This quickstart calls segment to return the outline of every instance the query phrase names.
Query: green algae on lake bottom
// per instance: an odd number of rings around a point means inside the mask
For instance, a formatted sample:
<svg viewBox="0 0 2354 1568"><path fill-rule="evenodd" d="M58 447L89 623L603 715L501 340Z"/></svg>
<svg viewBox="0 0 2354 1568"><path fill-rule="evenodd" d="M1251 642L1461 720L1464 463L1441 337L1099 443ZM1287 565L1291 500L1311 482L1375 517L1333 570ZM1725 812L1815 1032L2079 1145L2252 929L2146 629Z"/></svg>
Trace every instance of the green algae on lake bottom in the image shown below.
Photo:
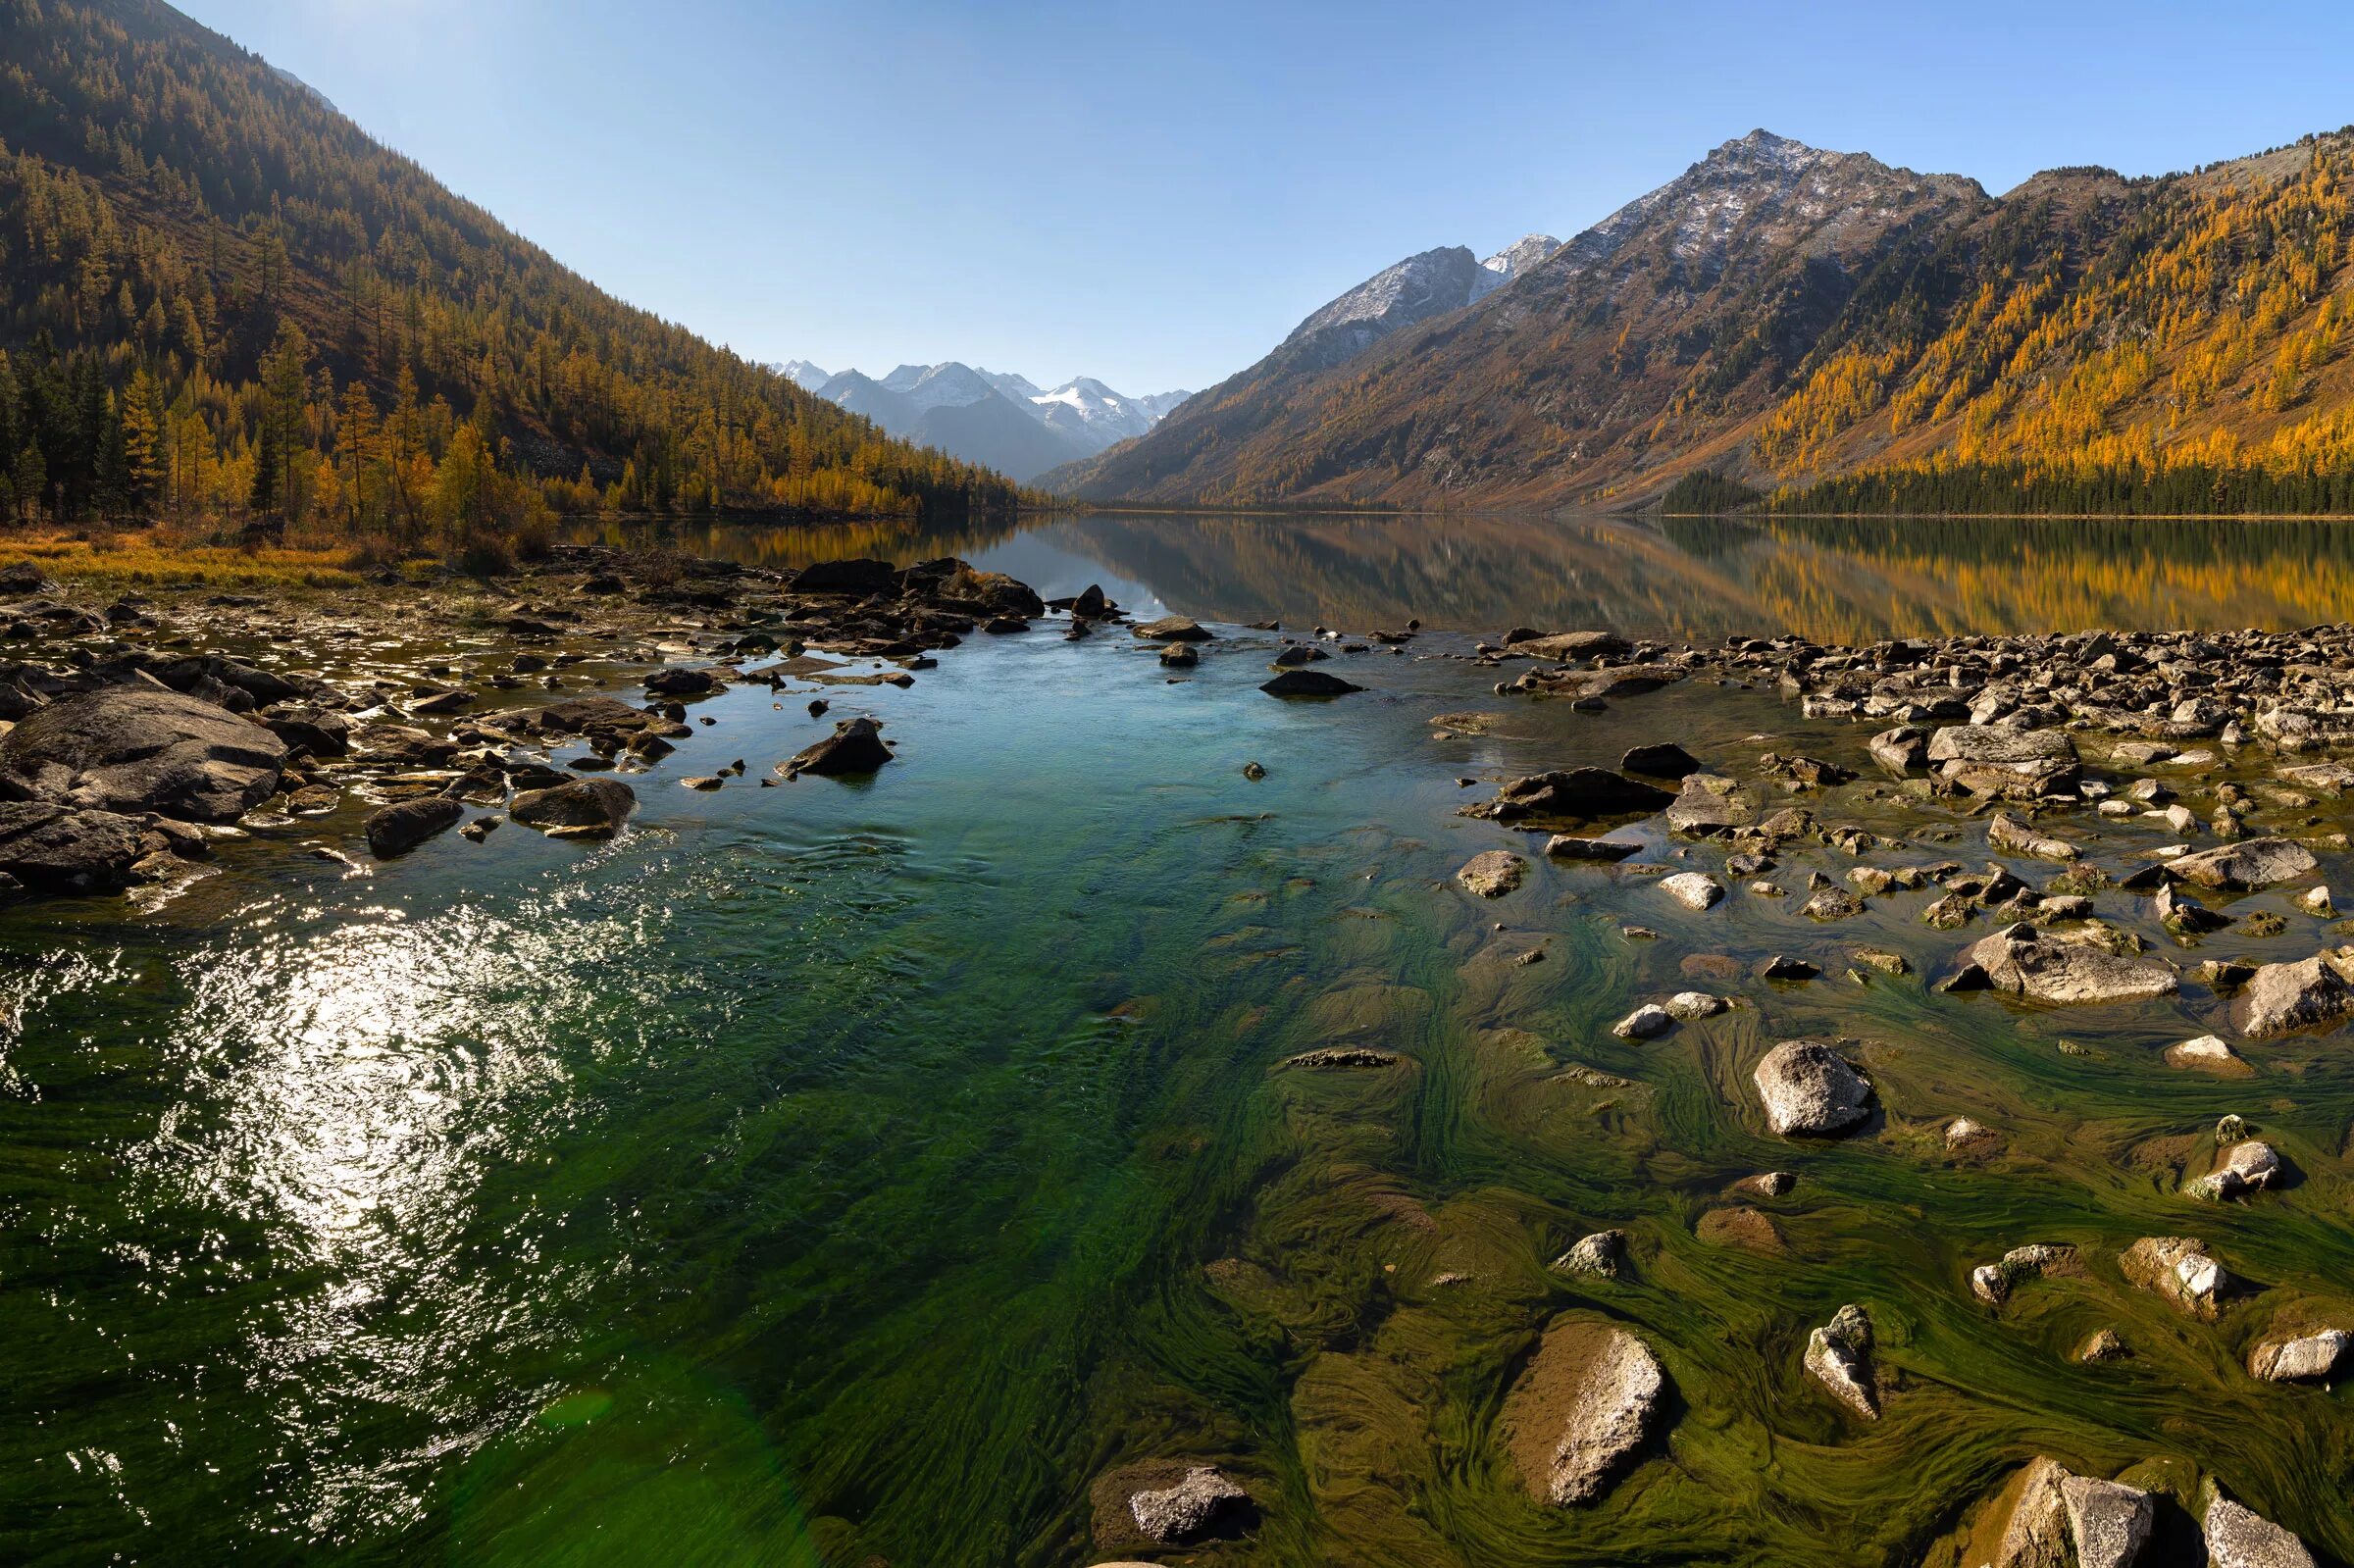
<svg viewBox="0 0 2354 1568"><path fill-rule="evenodd" d="M1248 1537L1186 1549L1188 1563L1953 1562L1976 1506L2032 1455L2188 1486L2200 1472L2339 1559L2354 1555L2350 1395L2250 1379L2245 1355L2273 1323L2354 1312L2343 1039L2249 1042L2246 1081L2181 1073L2159 1053L2219 1020L2212 995L2055 1012L1928 988L1969 936L1920 925L1929 892L1893 894L1827 926L1741 890L1703 915L1675 906L1641 866L1718 866L1636 824L1646 853L1621 866L1547 863L1534 838L1458 816L1457 781L1599 761L1663 735L1741 777L1767 748L1865 764L1862 729L1808 721L1766 695L1693 683L1587 713L1487 697L1484 673L1443 659L1367 657L1350 668L1369 693L1320 705L1260 697L1266 649L1224 637L1185 682L1111 640L977 639L908 689L856 692L900 746L871 784L644 790L635 831L588 850L518 833L452 840L351 881L262 839L152 915L92 902L12 910L0 934L10 1030L0 1106L0 1316L11 1349L0 1533L20 1558L1077 1564L1122 1555L1119 1478L1180 1461L1218 1463L1258 1505ZM1666 1368L1663 1429L1597 1503L1565 1510L1533 1502L1501 1432L1505 1397L1547 1326L1567 1313L1631 1328ZM1774 1039L1846 1037L1875 1084L1879 1115L1846 1140L1797 1143L1766 1132L1748 1073ZM2197 1235L2259 1291L2210 1326L2125 1285L2115 1254L2146 1235ZM1983 858L1984 824L1867 782L1813 798L1819 813L1909 840L1889 861ZM1799 1369L1807 1333L1849 1300L1868 1306L1889 1390L1878 1423L1847 1417ZM2227 1111L2284 1151L2298 1182L2237 1205L2186 1197ZM700 755L787 756L824 727L756 688L714 698ZM1968 1271L2030 1240L2074 1244L2085 1265L1981 1306ZM1633 1004L1698 986L1742 1004L1641 1044L1609 1032ZM2300 958L2343 934L2271 894L2289 926L2274 937L2209 936L2203 953ZM1518 890L1483 901L1452 883L1472 853L1502 846L1533 860ZM1547 1267L1579 1236L1626 1230L1624 1278L1599 1281ZM1344 1043L1399 1053L1392 1067L1283 1069L1295 1053ZM2158 830L2104 826L2097 857L2124 863ZM1754 978L1777 951L1822 964L1811 985ZM2164 945L2140 899L2109 892L2103 913ZM1433 739L1429 717L1470 707L1510 719ZM1826 848L1789 853L1782 880L1855 864ZM2087 1366L2073 1349L2107 1326L2133 1355ZM1865 945L1907 955L1908 977L1849 965ZM1941 1130L1960 1115L1995 1136L1951 1149ZM1738 1187L1775 1168L1800 1178L1779 1197Z"/></svg>

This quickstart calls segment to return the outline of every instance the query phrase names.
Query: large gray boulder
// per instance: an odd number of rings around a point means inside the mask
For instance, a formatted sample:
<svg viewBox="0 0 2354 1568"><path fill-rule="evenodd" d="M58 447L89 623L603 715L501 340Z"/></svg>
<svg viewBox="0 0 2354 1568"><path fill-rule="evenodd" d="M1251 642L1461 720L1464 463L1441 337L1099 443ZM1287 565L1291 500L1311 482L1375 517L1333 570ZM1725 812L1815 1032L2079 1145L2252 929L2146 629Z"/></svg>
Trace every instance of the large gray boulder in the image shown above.
<svg viewBox="0 0 2354 1568"><path fill-rule="evenodd" d="M2076 782L2080 759L2071 738L2061 731L1980 726L1939 728L1928 742L1927 759L1950 787L1976 796L2026 800L2070 789Z"/></svg>
<svg viewBox="0 0 2354 1568"><path fill-rule="evenodd" d="M1753 1080L1772 1130L1782 1136L1826 1136L1848 1129L1868 1118L1871 1085L1823 1040L1794 1039L1778 1043L1754 1069Z"/></svg>
<svg viewBox="0 0 2354 1568"><path fill-rule="evenodd" d="M2332 1328L2287 1340L2261 1342L2250 1355L2249 1370L2253 1376L2268 1381L2317 1380L2330 1378L2349 1347L2354 1345L2354 1334Z"/></svg>
<svg viewBox="0 0 2354 1568"><path fill-rule="evenodd" d="M2299 1032L2335 1029L2354 1013L2354 991L2322 954L2300 961L2261 965L2231 1004L2232 1025L2244 1038L2269 1038Z"/></svg>
<svg viewBox="0 0 2354 1568"><path fill-rule="evenodd" d="M19 800L50 801L78 809L126 813L154 812L173 818L213 823L231 821L275 791L288 752L285 743L269 730L211 703L158 686L126 683L68 697L30 714L0 741L0 794Z"/></svg>
<svg viewBox="0 0 2354 1568"><path fill-rule="evenodd" d="M2315 1568L2315 1560L2298 1536L2226 1497L2210 1484L2211 1494L2202 1522L2210 1568Z"/></svg>
<svg viewBox="0 0 2354 1568"><path fill-rule="evenodd" d="M2068 1005L2149 998L2175 993L2178 983L2174 969L2160 959L2117 954L2085 944L2045 938L2029 926L2021 923L1991 935L1965 950L1963 970L1946 984L1949 989L1992 988L2045 1003Z"/></svg>
<svg viewBox="0 0 2354 1568"><path fill-rule="evenodd" d="M133 868L144 856L163 845L163 839L135 819L110 812L77 810L46 802L0 802L0 869L33 891L64 894L118 890L137 880Z"/></svg>
<svg viewBox="0 0 2354 1568"><path fill-rule="evenodd" d="M2308 875L2318 868L2318 860L2304 845L2283 837L2249 838L2167 861L2166 870L2178 880L2211 888L2235 891L2254 890Z"/></svg>
<svg viewBox="0 0 2354 1568"><path fill-rule="evenodd" d="M2129 1568L2149 1542L2155 1521L2155 1499L2148 1492L2105 1480L2075 1475L2046 1456L2030 1462L1990 1568Z"/></svg>
<svg viewBox="0 0 2354 1568"><path fill-rule="evenodd" d="M1647 1440L1659 1411L1666 1378L1659 1361L1642 1340L1621 1328L1575 1319L1551 1328L1507 1402L1506 1425L1523 1480L1538 1500L1557 1505L1582 1503L1600 1495L1610 1475Z"/></svg>

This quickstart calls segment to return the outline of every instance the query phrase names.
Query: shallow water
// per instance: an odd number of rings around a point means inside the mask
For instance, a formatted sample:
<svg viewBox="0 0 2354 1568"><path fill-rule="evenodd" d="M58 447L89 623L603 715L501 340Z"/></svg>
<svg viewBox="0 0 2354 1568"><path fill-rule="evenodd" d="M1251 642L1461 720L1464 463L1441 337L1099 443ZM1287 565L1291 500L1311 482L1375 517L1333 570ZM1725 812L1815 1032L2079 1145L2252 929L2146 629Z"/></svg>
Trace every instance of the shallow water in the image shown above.
<svg viewBox="0 0 2354 1568"><path fill-rule="evenodd" d="M2354 617L2354 531L2339 523L1812 519L1664 521L1598 516L1199 516L1107 514L1028 519L979 531L931 532L904 528L753 530L721 525L676 531L693 551L782 567L848 553L909 561L952 553L1018 577L1053 597L1098 582L1123 603L1211 619L1364 628L1405 624L1494 633L1507 626L1604 626L1626 633L1701 640L1790 632L1833 641L1973 632L2299 627Z"/></svg>
<svg viewBox="0 0 2354 1568"><path fill-rule="evenodd" d="M479 847L450 835L355 879L301 852L321 825L257 838L160 909L52 902L0 915L0 1536L22 1559L1082 1564L1137 1553L1096 1534L1091 1489L1131 1464L1217 1461L1262 1503L1253 1539L1183 1554L1194 1563L1913 1562L2032 1453L2091 1471L2201 1468L2327 1551L2353 1556L2354 1395L2253 1383L2240 1364L2266 1326L2354 1311L2346 1141L2354 1101L2342 1039L2250 1044L2256 1079L2225 1083L2166 1068L2163 1046L2221 1024L2213 996L2056 1013L1924 989L1970 934L1928 932L1910 893L1829 928L1744 893L1686 915L1635 869L1544 865L1493 904L1449 881L1473 852L1533 841L1455 811L1482 784L1668 736L1745 778L1766 748L1863 762L1863 729L1804 722L1770 695L1690 683L1592 714L1494 697L1452 635L1336 665L1372 689L1334 703L1283 703L1256 693L1273 638L1228 627L1178 682L1127 638L975 637L907 688L837 688L834 711L882 717L900 759L868 783L750 781L823 730L793 697L742 688L695 708L718 722L645 777L636 830L593 848L504 828ZM1484 620L1431 561L1381 550L1399 523L1283 522L1287 582L1188 550L1190 579L1140 543L1157 524L1090 518L959 549L1064 592L1093 577L1136 608L1473 625L1687 615L1713 634L1764 598L1785 545L1735 538L1710 576L1608 524L1568 525L1542 571L1463 547L1501 588ZM1600 1504L1561 1512L1529 1503L1497 1434L1502 1397L1546 1322L1598 1312L1639 1331L1668 1366L1673 1425ZM1747 1073L1771 1040L1808 1033L1857 1038L1886 1111L1864 1135L1824 1146L1767 1135ZM2212 1327L2121 1284L2114 1250L2145 1235L2195 1234L2265 1290ZM1799 1374L1805 1333L1849 1299L1868 1304L1898 1389L1876 1426L1850 1423ZM2224 1207L2181 1196L2223 1111L2240 1112L2300 1173L2288 1191ZM1906 834L1891 863L1984 857L1982 823L1895 804L1865 784L1815 802L1820 815ZM2289 929L2177 951L2132 898L2107 893L2103 910L2173 956L2300 957L2346 935L2261 893ZM2077 1242L2090 1277L2025 1286L1999 1315L1968 1295L1967 1269L2030 1239ZM1641 1046L1607 1034L1633 1003L1699 985L1746 1005ZM1632 1278L1579 1283L1545 1268L1576 1237L1609 1225L1633 1233ZM1290 1053L1334 1041L1379 1043L1410 1058L1385 1073L1271 1072ZM1902 553L1809 541L1807 557L1884 585ZM1845 953L1867 943L1911 954L1913 977L1849 979ZM1814 985L1770 986L1750 970L1778 950L1824 963ZM1949 1154L1939 1130L1964 1113L1997 1130L1994 1149ZM2109 1324L2139 1353L2096 1368L2068 1353ZM1786 1198L1739 1197L1736 1180L1777 1167L1802 1175ZM741 755L752 774L710 795L675 784ZM2106 828L2096 857L2123 866L2158 835ZM1433 714L1491 712L1493 733L1433 738ZM1824 849L1788 857L1784 885L1854 864ZM2220 585L2199 602L2230 622L2266 618ZM2284 582L2287 567L2240 564L2213 581ZM1855 588L1854 614L1929 614Z"/></svg>

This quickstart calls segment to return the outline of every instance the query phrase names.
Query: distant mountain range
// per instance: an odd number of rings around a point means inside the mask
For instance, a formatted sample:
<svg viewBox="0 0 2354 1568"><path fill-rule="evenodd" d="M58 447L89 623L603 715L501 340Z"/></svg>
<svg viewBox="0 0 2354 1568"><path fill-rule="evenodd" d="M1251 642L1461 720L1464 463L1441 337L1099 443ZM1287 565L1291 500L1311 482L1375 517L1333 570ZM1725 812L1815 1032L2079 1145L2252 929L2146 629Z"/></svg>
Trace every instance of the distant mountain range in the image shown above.
<svg viewBox="0 0 2354 1568"><path fill-rule="evenodd" d="M1079 378L1046 390L1021 376L974 369L958 362L900 366L879 379L850 369L835 375L803 359L771 368L808 391L873 421L890 433L995 470L1020 482L1146 432L1192 394L1181 390L1135 398L1120 394L1093 378Z"/></svg>
<svg viewBox="0 0 2354 1568"><path fill-rule="evenodd" d="M2354 504L2354 357L2340 352L2340 291L2354 281L2354 128L2187 174L2130 180L2105 169L2056 169L1998 198L1960 175L1924 175L1756 130L1561 244L1537 234L1480 265L1458 246L1404 259L1315 312L1259 362L1189 401L1147 433L1044 477L1042 486L1088 500L1189 504L1368 503L1412 506L1629 505L1685 493L1859 510L2338 510Z"/></svg>

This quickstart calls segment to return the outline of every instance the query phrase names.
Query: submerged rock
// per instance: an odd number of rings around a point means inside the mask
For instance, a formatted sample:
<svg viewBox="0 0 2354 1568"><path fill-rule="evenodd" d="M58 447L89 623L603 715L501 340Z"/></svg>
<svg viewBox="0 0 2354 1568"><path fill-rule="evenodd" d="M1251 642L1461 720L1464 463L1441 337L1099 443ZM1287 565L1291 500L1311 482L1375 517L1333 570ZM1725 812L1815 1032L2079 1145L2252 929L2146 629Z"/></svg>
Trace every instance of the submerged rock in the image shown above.
<svg viewBox="0 0 2354 1568"><path fill-rule="evenodd" d="M1811 1332L1803 1362L1806 1371L1819 1383L1844 1406L1866 1420L1877 1420L1880 1411L1871 1360L1872 1327L1866 1309L1853 1303L1842 1306L1827 1324Z"/></svg>
<svg viewBox="0 0 2354 1568"><path fill-rule="evenodd" d="M1138 1492L1130 1498L1130 1510L1138 1528L1147 1538L1164 1544L1183 1543L1210 1534L1223 1520L1249 1507L1249 1493L1213 1467L1201 1466L1190 1469L1182 1480L1170 1488Z"/></svg>
<svg viewBox="0 0 2354 1568"><path fill-rule="evenodd" d="M1640 843L1615 841L1605 838L1584 837L1566 834L1556 834L1548 837L1544 852L1552 858L1613 862L1623 860L1639 852L1643 847Z"/></svg>
<svg viewBox="0 0 2354 1568"><path fill-rule="evenodd" d="M1823 1040L1794 1039L1778 1043L1754 1069L1753 1080L1772 1130L1782 1136L1828 1136L1866 1120L1872 1087L1868 1082Z"/></svg>
<svg viewBox="0 0 2354 1568"><path fill-rule="evenodd" d="M1995 1264L1981 1265L1971 1271L1970 1281L1973 1293L1990 1305L1998 1305L2007 1298L2018 1283L2069 1268L2075 1261L2074 1247L2064 1244L2031 1243L2011 1249Z"/></svg>
<svg viewBox="0 0 2354 1568"><path fill-rule="evenodd" d="M1533 1496L1558 1506L1581 1503L1600 1495L1610 1475L1644 1442L1658 1414L1666 1377L1657 1358L1638 1337L1622 1329L1583 1320L1558 1324L1548 1331L1527 1370L1507 1400L1505 1419L1512 1454Z"/></svg>
<svg viewBox="0 0 2354 1568"><path fill-rule="evenodd" d="M128 683L65 697L27 716L0 741L0 792L20 800L48 800L74 808L124 813L152 812L188 821L230 822L275 792L288 753L286 743L270 731L222 707L159 686Z"/></svg>

